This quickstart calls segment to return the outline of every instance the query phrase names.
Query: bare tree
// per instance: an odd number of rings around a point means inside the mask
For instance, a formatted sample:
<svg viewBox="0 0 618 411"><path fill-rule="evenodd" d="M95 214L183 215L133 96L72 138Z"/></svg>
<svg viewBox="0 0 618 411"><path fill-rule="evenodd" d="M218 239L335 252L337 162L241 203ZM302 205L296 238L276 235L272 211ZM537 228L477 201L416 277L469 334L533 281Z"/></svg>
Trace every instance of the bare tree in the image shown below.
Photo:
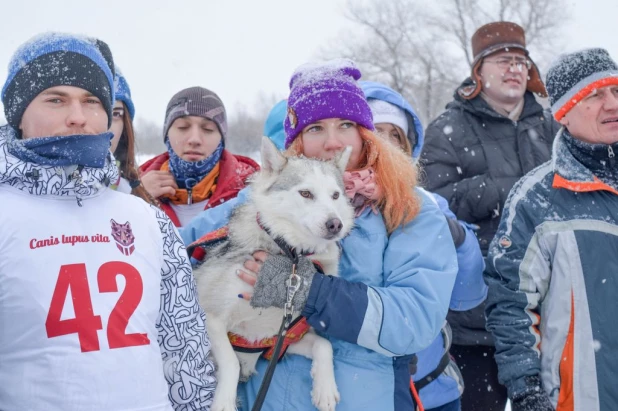
<svg viewBox="0 0 618 411"><path fill-rule="evenodd" d="M513 21L522 26L526 34L527 48L531 49L534 54L542 58L547 54L551 54L560 45L556 43L561 36L557 36L568 17L566 1L562 0L449 0L442 3L442 9L430 19L430 23L451 39L464 55L470 66L474 57L471 48L470 39L475 30L482 25L492 21Z"/></svg>
<svg viewBox="0 0 618 411"><path fill-rule="evenodd" d="M226 147L231 153L245 155L251 157L255 155L255 153L259 151L260 143L265 117L263 118L250 113L245 107L241 107L236 110L235 116L228 121L228 135L226 139Z"/></svg>
<svg viewBox="0 0 618 411"><path fill-rule="evenodd" d="M370 0L362 2L349 0L345 15L358 29L360 35L346 36L344 41L338 41L337 45L322 53L324 57L349 57L360 65L366 79L384 82L413 102L419 114L425 121L435 115L452 92L457 77L452 70L452 64L448 64L448 55L441 50L450 46L434 32L427 28L432 15L428 13L427 6L416 0L394 0L387 2Z"/></svg>
<svg viewBox="0 0 618 411"><path fill-rule="evenodd" d="M250 110L246 105L240 105L235 111L235 115L228 118L228 131L226 141L226 147L230 152L255 158L258 158L265 120L273 106L280 100L276 95L260 93Z"/></svg>
<svg viewBox="0 0 618 411"><path fill-rule="evenodd" d="M163 142L163 136L162 134L163 126L151 121L139 118L134 122L136 145L136 153L146 155L155 155L167 151L165 144Z"/></svg>
<svg viewBox="0 0 618 411"><path fill-rule="evenodd" d="M361 66L365 79L384 82L410 100L421 118L426 123L436 117L450 99L455 88L468 75L473 58L470 41L471 36L478 27L492 21L513 21L525 28L527 43L536 63L541 65L553 58L555 50L559 49L560 28L568 17L566 0L445 0L431 5L421 0L390 0L386 2L379 0L348 0L345 15L352 24L354 36L349 29L346 36L339 36L331 47L322 50L321 58L346 57L353 59Z"/></svg>

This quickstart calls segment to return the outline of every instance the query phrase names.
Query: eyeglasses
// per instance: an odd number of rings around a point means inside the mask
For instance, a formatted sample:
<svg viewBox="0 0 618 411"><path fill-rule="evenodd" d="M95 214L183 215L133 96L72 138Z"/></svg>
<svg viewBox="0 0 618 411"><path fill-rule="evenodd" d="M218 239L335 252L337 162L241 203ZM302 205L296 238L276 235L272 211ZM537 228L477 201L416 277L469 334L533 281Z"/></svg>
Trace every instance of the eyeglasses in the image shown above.
<svg viewBox="0 0 618 411"><path fill-rule="evenodd" d="M495 60L485 60L483 62L496 64L499 68L505 70L510 68L514 64L518 70L522 70L525 66L529 71L532 66L532 62L527 59L515 57L505 57Z"/></svg>

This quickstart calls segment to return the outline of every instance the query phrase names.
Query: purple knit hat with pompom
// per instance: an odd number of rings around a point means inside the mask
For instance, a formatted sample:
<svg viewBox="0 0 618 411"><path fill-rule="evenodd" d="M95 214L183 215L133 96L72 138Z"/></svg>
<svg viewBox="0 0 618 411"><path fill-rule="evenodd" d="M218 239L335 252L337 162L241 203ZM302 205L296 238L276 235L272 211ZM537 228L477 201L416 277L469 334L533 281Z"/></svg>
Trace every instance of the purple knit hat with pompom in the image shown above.
<svg viewBox="0 0 618 411"><path fill-rule="evenodd" d="M354 62L348 59L337 59L318 64L310 63L299 67L294 73L290 82L290 93L287 106L287 115L284 123L286 136L285 145L287 149L306 126L320 120L331 118L339 118L353 121L369 130L373 130L372 113L362 90L357 83L361 76L361 72L356 66Z"/></svg>

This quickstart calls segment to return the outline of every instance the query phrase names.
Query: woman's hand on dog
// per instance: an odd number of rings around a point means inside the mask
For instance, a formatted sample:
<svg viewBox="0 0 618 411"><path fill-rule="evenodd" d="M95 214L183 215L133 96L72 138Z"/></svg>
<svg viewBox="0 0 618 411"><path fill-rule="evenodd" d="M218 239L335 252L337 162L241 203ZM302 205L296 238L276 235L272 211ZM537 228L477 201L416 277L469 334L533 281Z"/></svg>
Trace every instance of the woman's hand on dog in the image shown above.
<svg viewBox="0 0 618 411"><path fill-rule="evenodd" d="M257 308L277 307L283 308L286 303L288 289L285 282L294 269L294 265L291 259L283 255L271 255L263 251L257 251L252 254L252 258L245 261L243 268L236 271L239 278L254 288L251 292L240 293L238 297L249 301L252 307ZM292 301L293 305L298 309L302 310L306 302L314 276L318 271L314 263L306 257L300 256L296 268L296 272L302 279Z"/></svg>
<svg viewBox="0 0 618 411"><path fill-rule="evenodd" d="M240 279L245 282L249 285L253 287L257 280L257 276L264 262L269 255L267 252L261 251L257 251L252 254L252 259L246 260L244 264L244 270L242 269L237 270L237 274ZM239 294L239 298L242 298L249 301L254 293L246 292Z"/></svg>

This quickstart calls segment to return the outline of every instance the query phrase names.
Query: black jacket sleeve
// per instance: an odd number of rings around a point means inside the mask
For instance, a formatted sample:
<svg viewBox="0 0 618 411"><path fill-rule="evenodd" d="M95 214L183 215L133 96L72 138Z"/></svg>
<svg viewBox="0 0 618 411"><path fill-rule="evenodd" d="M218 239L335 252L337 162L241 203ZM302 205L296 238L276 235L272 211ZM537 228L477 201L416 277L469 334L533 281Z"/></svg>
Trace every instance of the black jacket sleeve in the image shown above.
<svg viewBox="0 0 618 411"><path fill-rule="evenodd" d="M447 199L450 209L457 215L458 219L469 222L473 222L491 217L500 203L500 196L499 187L489 174L482 174L464 179L464 171L457 152L450 140L458 138L466 131L460 130L454 131L439 118L431 124L426 131L424 148L421 157L421 162L424 171L423 182L427 189L440 195Z"/></svg>

